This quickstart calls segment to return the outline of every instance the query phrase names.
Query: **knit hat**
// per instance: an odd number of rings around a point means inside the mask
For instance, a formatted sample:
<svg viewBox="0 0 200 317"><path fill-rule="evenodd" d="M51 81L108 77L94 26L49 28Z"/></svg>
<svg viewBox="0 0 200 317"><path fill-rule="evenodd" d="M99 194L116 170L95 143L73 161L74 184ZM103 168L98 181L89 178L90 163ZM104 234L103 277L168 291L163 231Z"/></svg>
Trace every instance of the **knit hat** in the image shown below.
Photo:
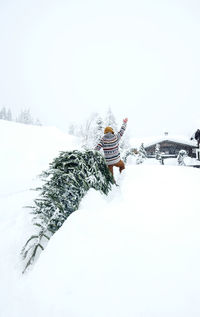
<svg viewBox="0 0 200 317"><path fill-rule="evenodd" d="M108 126L108 128L107 126L104 130L104 134L109 133L109 132L113 134L114 134L114 132L112 128Z"/></svg>

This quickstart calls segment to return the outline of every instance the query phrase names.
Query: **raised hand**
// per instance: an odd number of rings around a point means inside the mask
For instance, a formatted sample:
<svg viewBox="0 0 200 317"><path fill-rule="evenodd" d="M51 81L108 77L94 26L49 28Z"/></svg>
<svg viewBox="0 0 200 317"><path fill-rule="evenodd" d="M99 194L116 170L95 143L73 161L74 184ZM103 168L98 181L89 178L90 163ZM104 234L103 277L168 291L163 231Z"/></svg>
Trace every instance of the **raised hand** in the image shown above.
<svg viewBox="0 0 200 317"><path fill-rule="evenodd" d="M122 122L127 123L128 122L128 118L126 118L122 120L124 121Z"/></svg>

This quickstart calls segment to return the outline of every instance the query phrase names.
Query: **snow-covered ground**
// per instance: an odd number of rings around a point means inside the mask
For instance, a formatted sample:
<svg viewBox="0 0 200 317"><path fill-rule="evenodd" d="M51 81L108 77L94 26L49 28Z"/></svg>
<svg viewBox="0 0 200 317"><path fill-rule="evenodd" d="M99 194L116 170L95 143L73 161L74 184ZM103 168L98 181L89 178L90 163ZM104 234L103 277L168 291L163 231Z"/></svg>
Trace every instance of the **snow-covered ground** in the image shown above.
<svg viewBox="0 0 200 317"><path fill-rule="evenodd" d="M177 317L200 316L200 229L200 211L199 188L200 169L176 166L148 164L135 165L130 160L121 176L115 171L119 187L114 186L109 195L105 196L91 189L81 203L79 210L72 214L61 228L51 239L46 248L30 271L26 275L21 274L23 264L20 257L20 251L23 245L32 232L31 216L28 209L22 206L30 205L37 193L27 189L37 186L40 180L36 177L61 150L70 150L78 147L76 139L59 131L55 128L28 126L0 121L1 145L0 214L0 317L7 317L113 317L140 317L169 316Z"/></svg>

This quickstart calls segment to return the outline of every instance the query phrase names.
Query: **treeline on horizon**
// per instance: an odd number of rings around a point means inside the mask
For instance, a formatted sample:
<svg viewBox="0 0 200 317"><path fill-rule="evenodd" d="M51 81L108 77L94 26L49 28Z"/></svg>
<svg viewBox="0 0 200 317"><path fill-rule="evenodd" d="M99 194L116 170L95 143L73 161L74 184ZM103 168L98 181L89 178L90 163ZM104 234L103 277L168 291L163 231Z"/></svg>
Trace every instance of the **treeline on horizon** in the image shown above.
<svg viewBox="0 0 200 317"><path fill-rule="evenodd" d="M10 109L11 108L2 107L0 111L0 120L12 121L25 124L36 125L41 126L42 124L38 118L36 119L32 118L34 117L32 116L29 108L22 109L19 113L14 119L14 117Z"/></svg>

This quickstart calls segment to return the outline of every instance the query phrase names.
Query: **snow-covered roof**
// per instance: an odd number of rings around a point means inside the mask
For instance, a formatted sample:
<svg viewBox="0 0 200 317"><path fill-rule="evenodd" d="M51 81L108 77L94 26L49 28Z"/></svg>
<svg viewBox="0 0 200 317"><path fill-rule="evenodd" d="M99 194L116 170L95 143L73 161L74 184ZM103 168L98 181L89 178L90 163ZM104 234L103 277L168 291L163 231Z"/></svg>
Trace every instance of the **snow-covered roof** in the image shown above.
<svg viewBox="0 0 200 317"><path fill-rule="evenodd" d="M190 140L188 137L180 135L164 135L160 136L147 137L139 138L131 138L130 143L132 147L138 147L143 143L145 148L155 144L160 143L164 141L169 141L183 144L188 145L194 147L196 146L196 141L194 140Z"/></svg>

